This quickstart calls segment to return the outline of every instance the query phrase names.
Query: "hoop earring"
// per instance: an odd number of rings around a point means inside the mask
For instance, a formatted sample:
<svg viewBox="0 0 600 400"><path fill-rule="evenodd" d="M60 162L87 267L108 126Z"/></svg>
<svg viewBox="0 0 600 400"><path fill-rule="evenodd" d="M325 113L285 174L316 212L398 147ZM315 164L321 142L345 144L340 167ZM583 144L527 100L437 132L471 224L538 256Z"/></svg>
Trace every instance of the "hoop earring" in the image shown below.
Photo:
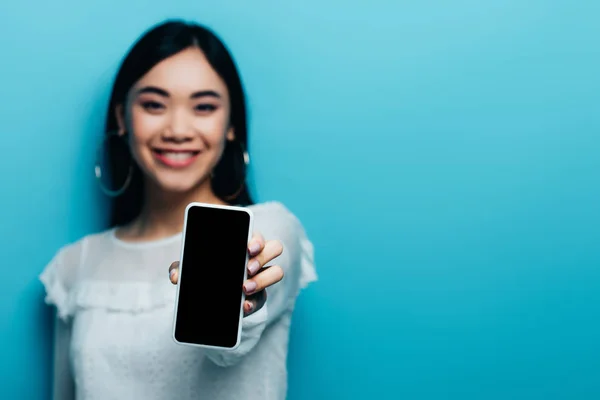
<svg viewBox="0 0 600 400"><path fill-rule="evenodd" d="M226 183L232 180L237 180L241 181L239 185L232 194L220 195L223 200L228 201L233 200L238 197L245 187L246 179L246 171L250 161L249 155L245 147L241 141L234 140L236 141L228 141L220 162L212 173L213 183L216 187L217 191L225 191L223 186L230 186ZM234 165L230 170L237 176L230 176L226 171L228 170L218 171L224 168L223 164ZM215 183L214 177L222 177L219 182ZM237 152L231 147L235 143L238 147ZM227 192L232 188L227 188Z"/></svg>
<svg viewBox="0 0 600 400"><path fill-rule="evenodd" d="M94 169L96 179L102 191L107 195L111 197L117 197L124 193L130 184L133 176L133 159L130 159L127 176L122 186L116 190L112 190L106 187L102 182L103 173L100 160L102 159L106 152L104 147L108 140L114 137L119 138L116 140L123 141L122 136L114 132L110 132L105 136L96 152L96 161ZM126 142L123 142L123 146L127 146Z"/></svg>
<svg viewBox="0 0 600 400"><path fill-rule="evenodd" d="M246 170L249 164L250 158L249 160L249 155L242 142L238 142L244 165L243 169L241 182L239 188L231 195L223 197L227 201L233 200L233 199L237 198L244 188L246 181Z"/></svg>

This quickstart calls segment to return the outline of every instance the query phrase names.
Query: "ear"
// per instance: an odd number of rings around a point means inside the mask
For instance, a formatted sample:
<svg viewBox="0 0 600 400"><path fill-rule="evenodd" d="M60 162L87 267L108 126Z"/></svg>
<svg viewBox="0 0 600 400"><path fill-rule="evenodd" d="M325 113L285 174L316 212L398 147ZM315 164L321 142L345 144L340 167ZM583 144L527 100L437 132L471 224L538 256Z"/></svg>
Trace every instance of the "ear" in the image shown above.
<svg viewBox="0 0 600 400"><path fill-rule="evenodd" d="M230 141L234 141L235 139L235 131L233 127L230 127L227 132L226 137L227 140Z"/></svg>
<svg viewBox="0 0 600 400"><path fill-rule="evenodd" d="M120 137L126 133L126 126L125 121L124 108L122 104L118 104L115 108L115 116L118 126L118 133Z"/></svg>

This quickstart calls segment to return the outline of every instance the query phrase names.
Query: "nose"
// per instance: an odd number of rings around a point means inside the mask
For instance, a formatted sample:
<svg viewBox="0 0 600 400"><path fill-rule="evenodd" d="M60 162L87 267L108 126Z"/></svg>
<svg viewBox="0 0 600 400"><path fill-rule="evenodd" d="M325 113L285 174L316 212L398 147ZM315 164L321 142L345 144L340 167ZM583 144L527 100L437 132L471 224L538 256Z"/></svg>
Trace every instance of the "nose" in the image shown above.
<svg viewBox="0 0 600 400"><path fill-rule="evenodd" d="M181 141L185 141L191 139L193 134L192 122L191 119L184 110L173 111L169 125L163 134L163 136L166 140Z"/></svg>

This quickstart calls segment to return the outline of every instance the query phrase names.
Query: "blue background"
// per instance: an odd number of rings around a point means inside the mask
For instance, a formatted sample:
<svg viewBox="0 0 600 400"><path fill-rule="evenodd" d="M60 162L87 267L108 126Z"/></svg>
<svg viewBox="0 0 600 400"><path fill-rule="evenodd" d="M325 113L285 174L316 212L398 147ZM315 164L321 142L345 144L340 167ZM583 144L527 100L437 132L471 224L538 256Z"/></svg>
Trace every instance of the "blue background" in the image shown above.
<svg viewBox="0 0 600 400"><path fill-rule="evenodd" d="M29 3L5 2L0 5L1 97L1 236L4 277L0 282L0 399L46 399L50 383L50 317L37 276L60 245L100 228L105 216L104 201L92 180L93 155L102 124L111 80L121 56L144 29L165 17L180 16L209 24L221 34L237 57L250 97L252 117L251 146L253 187L258 200L281 200L300 217L315 244L320 282L303 293L294 323L290 359L290 399L600 399L600 22L600 1L377 1L350 6L348 1L172 1L117 1L87 2L63 1Z"/></svg>

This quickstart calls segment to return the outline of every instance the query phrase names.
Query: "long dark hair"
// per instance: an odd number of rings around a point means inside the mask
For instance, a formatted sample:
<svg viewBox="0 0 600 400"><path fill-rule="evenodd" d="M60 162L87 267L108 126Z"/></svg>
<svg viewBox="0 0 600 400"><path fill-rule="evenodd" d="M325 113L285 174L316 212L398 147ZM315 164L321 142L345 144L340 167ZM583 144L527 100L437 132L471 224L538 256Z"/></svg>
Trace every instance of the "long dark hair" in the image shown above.
<svg viewBox="0 0 600 400"><path fill-rule="evenodd" d="M119 128L115 112L117 106L125 104L126 96L133 85L154 66L163 60L191 47L198 47L216 72L226 84L231 102L230 122L235 129L235 143L226 141L226 147L218 164L215 168L212 184L215 194L228 203L246 206L253 203L245 179L245 165L242 161L242 150L247 148L247 113L244 89L236 66L232 56L222 41L208 28L200 25L179 20L167 20L144 33L134 44L123 60L114 81L105 126L107 135L113 135ZM112 166L111 180L117 188L125 181L129 166L133 163L133 172L129 187L119 196L115 197L112 206L110 223L111 227L129 223L141 213L144 193L142 173L127 151L121 148L109 147L107 156Z"/></svg>

